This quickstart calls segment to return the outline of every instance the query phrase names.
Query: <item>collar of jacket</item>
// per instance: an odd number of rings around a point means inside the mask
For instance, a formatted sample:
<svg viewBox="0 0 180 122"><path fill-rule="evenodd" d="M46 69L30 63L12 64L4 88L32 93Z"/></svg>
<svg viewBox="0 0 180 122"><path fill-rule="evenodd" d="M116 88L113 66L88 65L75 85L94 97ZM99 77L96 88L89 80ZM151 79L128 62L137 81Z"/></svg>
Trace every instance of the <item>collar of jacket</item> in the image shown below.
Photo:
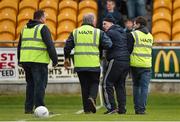
<svg viewBox="0 0 180 122"><path fill-rule="evenodd" d="M88 25L94 27L92 24L82 24L82 27L84 25Z"/></svg>
<svg viewBox="0 0 180 122"><path fill-rule="evenodd" d="M30 19L27 24L27 27L30 28L31 28L39 24L41 24L43 23L37 20L32 20Z"/></svg>
<svg viewBox="0 0 180 122"><path fill-rule="evenodd" d="M146 34L150 33L149 32L148 28L144 26L142 26L134 30L138 30Z"/></svg>

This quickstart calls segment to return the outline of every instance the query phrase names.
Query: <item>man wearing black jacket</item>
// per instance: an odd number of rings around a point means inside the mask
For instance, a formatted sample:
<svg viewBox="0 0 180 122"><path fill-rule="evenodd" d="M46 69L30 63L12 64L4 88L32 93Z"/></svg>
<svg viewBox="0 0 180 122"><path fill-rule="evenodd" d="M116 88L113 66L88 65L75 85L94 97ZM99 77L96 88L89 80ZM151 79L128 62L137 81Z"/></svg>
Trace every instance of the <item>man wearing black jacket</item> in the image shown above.
<svg viewBox="0 0 180 122"><path fill-rule="evenodd" d="M125 83L126 77L128 73L129 69L129 62L130 58L129 57L130 55L128 51L127 42L127 38L126 34L123 29L123 28L118 25L115 25L114 22L114 18L110 15L106 17L103 22L103 26L108 36L111 38L113 45L111 49L107 51L107 58L108 62L109 62L107 71L103 81L103 94L105 106L107 108L107 112L103 113L106 114L112 114L117 112L120 114L125 114L126 112L126 94ZM114 91L113 86L115 89L117 98L118 106L119 107L116 107L116 103L114 97Z"/></svg>
<svg viewBox="0 0 180 122"><path fill-rule="evenodd" d="M18 62L19 66L22 66L25 71L26 80L27 84L26 89L25 112L25 114L29 114L33 113L33 109L35 105L35 108L39 106L45 106L44 99L45 93L45 89L47 84L48 76L48 64L51 58L54 68L58 63L57 55L51 36L51 34L47 26L44 24L46 19L45 15L43 10L39 10L34 13L34 19L29 21L22 30L20 37L17 51L18 57Z"/></svg>

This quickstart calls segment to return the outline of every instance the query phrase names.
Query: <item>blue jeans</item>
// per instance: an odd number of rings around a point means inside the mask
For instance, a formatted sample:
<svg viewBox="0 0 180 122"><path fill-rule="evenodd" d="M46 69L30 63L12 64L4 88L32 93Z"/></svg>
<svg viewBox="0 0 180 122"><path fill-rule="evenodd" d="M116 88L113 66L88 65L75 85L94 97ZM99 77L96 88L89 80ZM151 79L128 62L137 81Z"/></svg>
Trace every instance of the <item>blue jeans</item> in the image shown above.
<svg viewBox="0 0 180 122"><path fill-rule="evenodd" d="M133 96L134 104L134 108L136 112L144 112L146 109L146 105L148 93L148 88L151 76L151 74L150 69L146 68L141 68L131 67L132 76L133 82Z"/></svg>
<svg viewBox="0 0 180 122"><path fill-rule="evenodd" d="M33 111L34 106L35 108L39 106L45 106L44 100L45 92L46 87L48 78L48 69L47 64L35 63L22 63L23 67L24 71L25 69L26 83L27 83L26 88L26 93L25 108L25 112L28 112Z"/></svg>
<svg viewBox="0 0 180 122"><path fill-rule="evenodd" d="M145 6L146 8L145 0L127 0L127 3L126 3L128 11L128 16L131 20L132 19L138 16L145 16L146 14L146 10Z"/></svg>

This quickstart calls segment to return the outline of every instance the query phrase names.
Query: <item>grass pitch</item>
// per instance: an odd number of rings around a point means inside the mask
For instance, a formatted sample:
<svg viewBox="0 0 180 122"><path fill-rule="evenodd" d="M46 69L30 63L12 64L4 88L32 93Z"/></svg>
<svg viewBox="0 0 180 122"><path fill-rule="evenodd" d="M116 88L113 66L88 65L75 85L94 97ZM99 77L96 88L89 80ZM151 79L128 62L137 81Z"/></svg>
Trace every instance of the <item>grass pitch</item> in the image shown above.
<svg viewBox="0 0 180 122"><path fill-rule="evenodd" d="M145 115L136 115L135 116L133 107L132 96L127 96L127 114L125 115L120 115L116 114L110 115L103 115L103 112L106 111L104 107L98 110L96 114L87 114L89 115L82 114L78 114L80 115L74 114L78 111L81 110L82 106L81 105L81 96L79 95L46 95L46 104L49 110L59 115L44 119L39 119L35 117L32 115L28 115L24 114L24 95L0 95L0 121L91 121L143 121L147 121L145 120L152 121L176 121L180 121L180 94L151 94L148 99L147 114Z"/></svg>

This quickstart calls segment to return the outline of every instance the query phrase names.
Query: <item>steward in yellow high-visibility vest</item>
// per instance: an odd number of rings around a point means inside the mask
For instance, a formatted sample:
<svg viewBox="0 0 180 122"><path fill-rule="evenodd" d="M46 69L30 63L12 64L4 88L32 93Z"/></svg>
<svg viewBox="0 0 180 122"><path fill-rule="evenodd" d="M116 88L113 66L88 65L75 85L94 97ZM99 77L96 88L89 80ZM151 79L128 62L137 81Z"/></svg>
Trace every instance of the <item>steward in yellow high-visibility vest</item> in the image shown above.
<svg viewBox="0 0 180 122"><path fill-rule="evenodd" d="M91 68L92 67L100 67L100 61L99 54L100 56L99 46L100 34L100 30L95 28L92 26L88 25L84 25L79 28L74 30L73 33L74 41L75 45L74 50L74 65L76 68L87 67Z"/></svg>
<svg viewBox="0 0 180 122"><path fill-rule="evenodd" d="M20 58L20 62L30 62L43 63L47 63L47 65L50 61L49 55L48 54L47 47L42 39L41 34L41 30L44 25L45 24L39 24L31 28L27 28L29 27L25 26L22 32L21 39L21 49L20 53L21 57Z"/></svg>
<svg viewBox="0 0 180 122"><path fill-rule="evenodd" d="M78 28L73 30L66 42L64 49L65 62L64 63L65 68L68 69L70 65L70 61L69 60L71 51L74 47L74 64L75 70L77 73L80 81L82 92L83 104L84 112L87 113L91 113L89 112L96 113L95 102L97 95L99 82L100 72L100 53L101 49L109 49L112 45L110 38L106 36L106 34L102 31L94 27L95 25L95 18L94 14L89 13L89 14L83 16L83 22L82 26Z"/></svg>
<svg viewBox="0 0 180 122"><path fill-rule="evenodd" d="M26 80L27 84L26 89L25 112L25 114L29 114L33 113L33 107L37 108L39 106L45 106L44 100L45 92L46 87L48 79L48 65L51 59L54 67L55 66L56 66L58 62L57 55L51 36L51 34L47 26L44 24L46 19L45 15L43 10L39 10L34 13L34 19L29 21L24 27L21 32L20 38L19 40L17 52L18 56L18 62L19 66L22 66L25 71Z"/></svg>
<svg viewBox="0 0 180 122"><path fill-rule="evenodd" d="M141 67L149 68L153 65L151 63L152 61L152 55L151 57L152 50L153 38L151 34L150 33L146 33L148 34L142 32L138 30L131 32L135 41L134 42L134 47L130 57L130 66L137 67Z"/></svg>
<svg viewBox="0 0 180 122"><path fill-rule="evenodd" d="M147 22L145 18L141 16L140 16L136 18L134 22L135 31L131 32L127 37L128 37L128 41L129 51L131 53L130 58L130 63L132 76L133 84L133 90L134 104L135 114L145 114L147 98L148 94L148 88L151 77L151 69L152 63L151 65L152 60L152 56L151 55L152 51L153 37L146 27L147 26Z"/></svg>

